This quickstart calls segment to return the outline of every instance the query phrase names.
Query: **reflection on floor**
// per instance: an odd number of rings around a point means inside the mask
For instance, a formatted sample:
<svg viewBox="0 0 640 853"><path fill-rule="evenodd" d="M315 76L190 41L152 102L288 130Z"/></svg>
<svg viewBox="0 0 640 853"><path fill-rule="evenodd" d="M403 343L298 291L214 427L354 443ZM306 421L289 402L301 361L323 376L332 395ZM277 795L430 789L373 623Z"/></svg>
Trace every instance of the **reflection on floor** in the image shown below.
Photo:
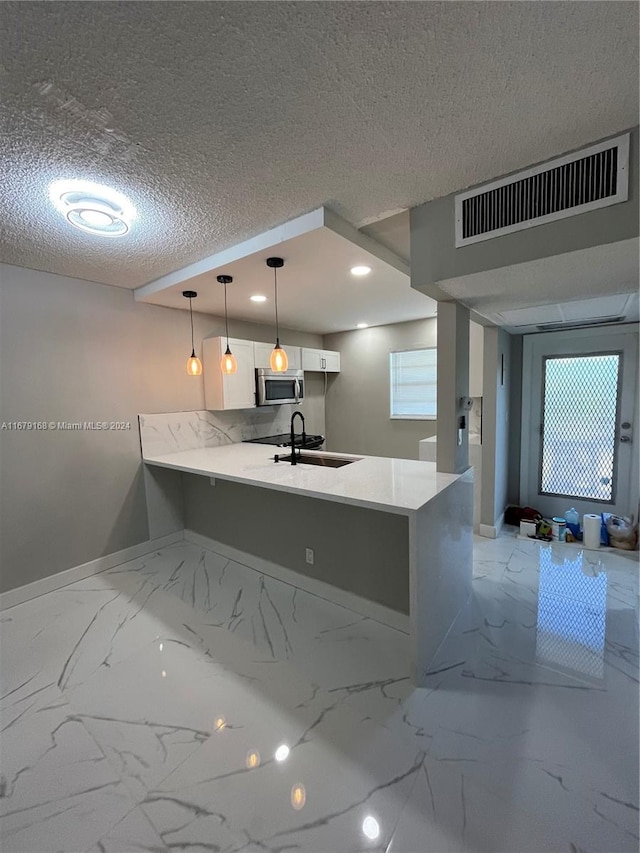
<svg viewBox="0 0 640 853"><path fill-rule="evenodd" d="M474 595L434 662L427 689L414 690L408 679L408 638L399 632L184 542L2 612L2 778L0 782L1 848L8 853L170 851L387 851L393 853L484 851L638 851L638 672L637 555L585 552L573 545L543 545L504 535L496 540L475 540Z"/></svg>

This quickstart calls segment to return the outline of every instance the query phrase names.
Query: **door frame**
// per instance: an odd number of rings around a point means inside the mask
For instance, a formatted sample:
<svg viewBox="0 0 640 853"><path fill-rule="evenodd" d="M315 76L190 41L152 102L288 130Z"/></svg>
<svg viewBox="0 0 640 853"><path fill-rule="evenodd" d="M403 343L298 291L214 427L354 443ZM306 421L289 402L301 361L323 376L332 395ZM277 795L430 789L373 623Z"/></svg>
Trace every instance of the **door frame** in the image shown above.
<svg viewBox="0 0 640 853"><path fill-rule="evenodd" d="M616 502L619 508L621 501L633 513L637 512L638 446L640 424L636 415L638 394L638 323L611 325L525 335L523 340L520 478L520 505L535 505L534 496L541 500L553 499L553 496L538 495L538 467L533 465L532 454L539 445L539 418L533 422L533 415L538 403L542 406L544 377L541 368L544 356L564 355L563 351L555 352L555 347L575 346L575 355L591 352L597 355L597 339L616 337L615 351L623 351L630 347L631 358L623 358L621 382L630 382L629 393L631 400L628 410L623 410L622 397L620 401L620 419L630 421L632 425L631 466L626 494L617 487ZM615 505L594 502L599 511L615 512ZM589 499L575 499L567 496L566 502L590 503Z"/></svg>

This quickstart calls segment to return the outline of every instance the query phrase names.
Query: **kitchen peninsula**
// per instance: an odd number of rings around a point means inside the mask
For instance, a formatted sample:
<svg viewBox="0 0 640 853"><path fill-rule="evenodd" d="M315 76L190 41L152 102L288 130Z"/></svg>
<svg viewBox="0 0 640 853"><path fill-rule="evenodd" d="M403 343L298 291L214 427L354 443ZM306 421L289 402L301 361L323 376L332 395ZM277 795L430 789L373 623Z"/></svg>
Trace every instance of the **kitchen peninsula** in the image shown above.
<svg viewBox="0 0 640 853"><path fill-rule="evenodd" d="M257 558L256 569L268 574L271 566L294 585L329 584L336 590L332 599L358 611L358 603L372 607L360 611L410 631L413 680L419 687L439 646L471 591L472 562L473 471L458 475L437 472L432 462L333 453L325 454L349 463L337 468L274 461L274 447L241 442L260 426L223 428L206 412L140 416L141 441L150 518L156 508L171 501L187 532L239 549ZM312 564L304 560L307 546L314 551Z"/></svg>

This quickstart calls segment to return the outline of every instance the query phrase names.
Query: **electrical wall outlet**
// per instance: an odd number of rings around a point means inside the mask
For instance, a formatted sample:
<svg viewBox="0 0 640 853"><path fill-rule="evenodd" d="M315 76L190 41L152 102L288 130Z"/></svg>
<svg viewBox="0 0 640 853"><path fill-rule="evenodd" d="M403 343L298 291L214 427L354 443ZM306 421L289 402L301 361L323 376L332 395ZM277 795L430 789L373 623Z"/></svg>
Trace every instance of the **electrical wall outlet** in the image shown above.
<svg viewBox="0 0 640 853"><path fill-rule="evenodd" d="M305 553L306 563L312 565L314 564L314 550L310 548L306 548Z"/></svg>

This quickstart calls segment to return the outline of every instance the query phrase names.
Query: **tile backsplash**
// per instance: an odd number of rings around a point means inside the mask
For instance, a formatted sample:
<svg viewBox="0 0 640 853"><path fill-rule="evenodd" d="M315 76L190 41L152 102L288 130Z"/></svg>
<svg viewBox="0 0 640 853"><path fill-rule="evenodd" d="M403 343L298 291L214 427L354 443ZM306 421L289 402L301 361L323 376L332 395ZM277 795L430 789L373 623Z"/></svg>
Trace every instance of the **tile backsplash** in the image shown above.
<svg viewBox="0 0 640 853"><path fill-rule="evenodd" d="M266 407L258 409L213 412L205 410L154 414L138 414L142 454L144 458L185 450L219 446L239 442L247 439L288 432L292 407L286 406Z"/></svg>

